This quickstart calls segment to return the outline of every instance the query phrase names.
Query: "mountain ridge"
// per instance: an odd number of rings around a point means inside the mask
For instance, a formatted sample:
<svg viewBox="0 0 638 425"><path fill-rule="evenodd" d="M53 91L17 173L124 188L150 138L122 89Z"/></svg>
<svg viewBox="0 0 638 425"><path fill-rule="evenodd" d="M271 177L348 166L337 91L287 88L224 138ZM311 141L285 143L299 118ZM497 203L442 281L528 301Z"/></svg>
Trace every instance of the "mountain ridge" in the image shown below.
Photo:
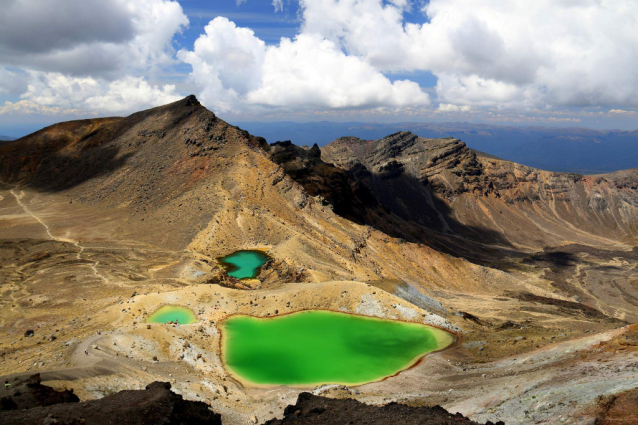
<svg viewBox="0 0 638 425"><path fill-rule="evenodd" d="M240 122L241 126L256 134L260 134L270 140L293 140L299 144L324 146L340 136L349 135L368 140L375 140L397 131L409 130L425 138L439 138L451 136L463 140L470 148L512 161L533 167L556 172L577 172L583 174L599 174L638 167L638 130L602 130L574 127L551 127L535 126L531 127L503 126L463 122L420 123L416 122L389 123L385 124L356 122L288 123Z"/></svg>

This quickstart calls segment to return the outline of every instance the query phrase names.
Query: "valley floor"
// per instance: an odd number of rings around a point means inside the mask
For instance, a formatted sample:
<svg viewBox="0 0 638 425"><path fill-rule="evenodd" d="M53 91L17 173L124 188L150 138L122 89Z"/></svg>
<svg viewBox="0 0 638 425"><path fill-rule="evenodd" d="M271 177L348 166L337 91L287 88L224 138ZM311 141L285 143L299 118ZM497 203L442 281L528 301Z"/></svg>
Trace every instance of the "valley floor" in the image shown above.
<svg viewBox="0 0 638 425"><path fill-rule="evenodd" d="M371 405L397 401L415 406L439 404L451 412L459 412L479 422L503 420L506 424L551 423L592 423L597 419L636 418L630 402L638 389L638 328L619 317L591 312L568 298L553 295L537 270L526 270L512 294L498 282L485 282L493 289L429 290L441 308L418 307L377 281L333 280L272 285L256 290L244 290L206 283L218 267L214 259L190 249L179 250L123 236L121 225L128 217L121 209L106 212L71 203L64 196L12 189L0 192L0 372L3 378L40 372L44 383L57 388L73 388L81 400L95 399L125 389L140 389L154 381L170 381L174 390L188 399L208 402L226 424L258 423L276 416L282 417L285 406L295 403L301 389L288 387L248 388L233 380L220 361L218 322L229 314L240 313L265 316L314 308L321 308L431 324L460 333L459 342L450 349L428 355L417 366L388 379L351 388L330 385L314 389L315 393L337 398L351 397ZM194 325L173 326L144 323L145 317L165 303L190 307L201 319Z"/></svg>

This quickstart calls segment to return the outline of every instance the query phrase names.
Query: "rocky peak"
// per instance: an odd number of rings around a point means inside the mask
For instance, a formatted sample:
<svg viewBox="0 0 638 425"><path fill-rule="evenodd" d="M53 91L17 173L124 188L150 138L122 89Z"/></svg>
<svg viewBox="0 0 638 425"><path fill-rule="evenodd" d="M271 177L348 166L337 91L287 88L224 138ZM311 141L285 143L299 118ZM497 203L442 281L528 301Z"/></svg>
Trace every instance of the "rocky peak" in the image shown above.
<svg viewBox="0 0 638 425"><path fill-rule="evenodd" d="M367 155L366 162L376 164L395 158L401 155L406 151L414 146L419 140L418 136L406 131L407 132L398 132L387 136L377 141L372 145L372 149Z"/></svg>
<svg viewBox="0 0 638 425"><path fill-rule="evenodd" d="M310 147L300 147L295 145L290 141L280 141L270 145L269 153L271 161L281 166L285 172L294 180L303 186L309 194L320 198L323 203L332 205L334 212L357 222L364 222L363 216L366 207L376 208L377 203L368 190L352 182L347 171L330 163L324 161L322 157L323 153L317 144Z"/></svg>
<svg viewBox="0 0 638 425"><path fill-rule="evenodd" d="M126 118L130 121L143 121L154 117L159 121L161 121L164 127L174 126L179 122L196 112L201 110L206 116L212 120L216 118L214 114L203 107L194 95L189 95L183 99L164 105L135 113Z"/></svg>
<svg viewBox="0 0 638 425"><path fill-rule="evenodd" d="M342 138L338 139L322 149L322 158L326 161L348 170L353 170L363 165L369 172L382 178L394 178L406 173L424 184L438 175L443 175L449 191L454 192L463 191L465 187L459 180L465 180L467 176L478 176L481 172L481 166L475 153L459 140L454 138L432 139L422 138L408 131L404 131L391 134L379 140L367 141L355 138Z"/></svg>
<svg viewBox="0 0 638 425"><path fill-rule="evenodd" d="M270 145L269 152L272 161L287 168L293 169L301 169L309 167L318 161L320 161L320 150L316 144L311 148L296 146L289 140L285 141L278 141Z"/></svg>

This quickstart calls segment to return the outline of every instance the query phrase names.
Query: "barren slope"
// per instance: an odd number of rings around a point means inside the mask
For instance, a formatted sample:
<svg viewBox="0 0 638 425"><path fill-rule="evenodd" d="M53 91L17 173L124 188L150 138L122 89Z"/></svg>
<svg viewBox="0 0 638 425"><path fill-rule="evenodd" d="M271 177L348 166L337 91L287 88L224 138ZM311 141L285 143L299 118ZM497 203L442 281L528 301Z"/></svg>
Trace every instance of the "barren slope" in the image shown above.
<svg viewBox="0 0 638 425"><path fill-rule="evenodd" d="M348 170L354 170L354 177L365 182L383 204L398 216L443 232L454 232L479 241L506 244L525 250L557 245L567 241L597 245L635 244L638 238L638 168L599 176L590 176L542 171L472 151L458 139L424 139L403 131L375 141L366 141L354 138L341 138L322 148L322 160Z"/></svg>
<svg viewBox="0 0 638 425"><path fill-rule="evenodd" d="M352 185L363 186L395 217L379 219L367 215L366 222L389 233L394 233L482 264L486 264L521 275L546 279L560 292L615 317L635 319L638 306L636 284L638 277L633 248L638 241L638 168L597 176L547 172L510 162L472 151L457 139L424 139L404 131L376 141L365 141L354 138L340 138L322 149L322 160L348 171Z"/></svg>

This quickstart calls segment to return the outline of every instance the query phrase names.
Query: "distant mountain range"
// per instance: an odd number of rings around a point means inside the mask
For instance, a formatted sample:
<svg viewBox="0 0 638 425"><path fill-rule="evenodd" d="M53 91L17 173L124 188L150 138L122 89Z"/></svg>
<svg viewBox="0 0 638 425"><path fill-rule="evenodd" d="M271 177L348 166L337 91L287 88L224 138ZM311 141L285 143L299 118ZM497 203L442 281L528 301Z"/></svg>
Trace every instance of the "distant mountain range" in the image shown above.
<svg viewBox="0 0 638 425"><path fill-rule="evenodd" d="M298 145L311 145L315 143L322 147L340 137L353 136L368 140L374 140L398 131L410 131L424 138L455 137L466 143L468 147L505 159L533 167L556 172L574 172L586 174L597 174L638 167L638 131L600 130L580 128L528 127L512 127L467 123L401 123L383 124L352 122L341 123L329 122L296 123L291 122L242 122L237 124L251 133L266 138L270 143L280 140L289 140Z"/></svg>
<svg viewBox="0 0 638 425"><path fill-rule="evenodd" d="M4 136L0 135L0 142L6 141L10 141L15 140L15 138L7 136Z"/></svg>

